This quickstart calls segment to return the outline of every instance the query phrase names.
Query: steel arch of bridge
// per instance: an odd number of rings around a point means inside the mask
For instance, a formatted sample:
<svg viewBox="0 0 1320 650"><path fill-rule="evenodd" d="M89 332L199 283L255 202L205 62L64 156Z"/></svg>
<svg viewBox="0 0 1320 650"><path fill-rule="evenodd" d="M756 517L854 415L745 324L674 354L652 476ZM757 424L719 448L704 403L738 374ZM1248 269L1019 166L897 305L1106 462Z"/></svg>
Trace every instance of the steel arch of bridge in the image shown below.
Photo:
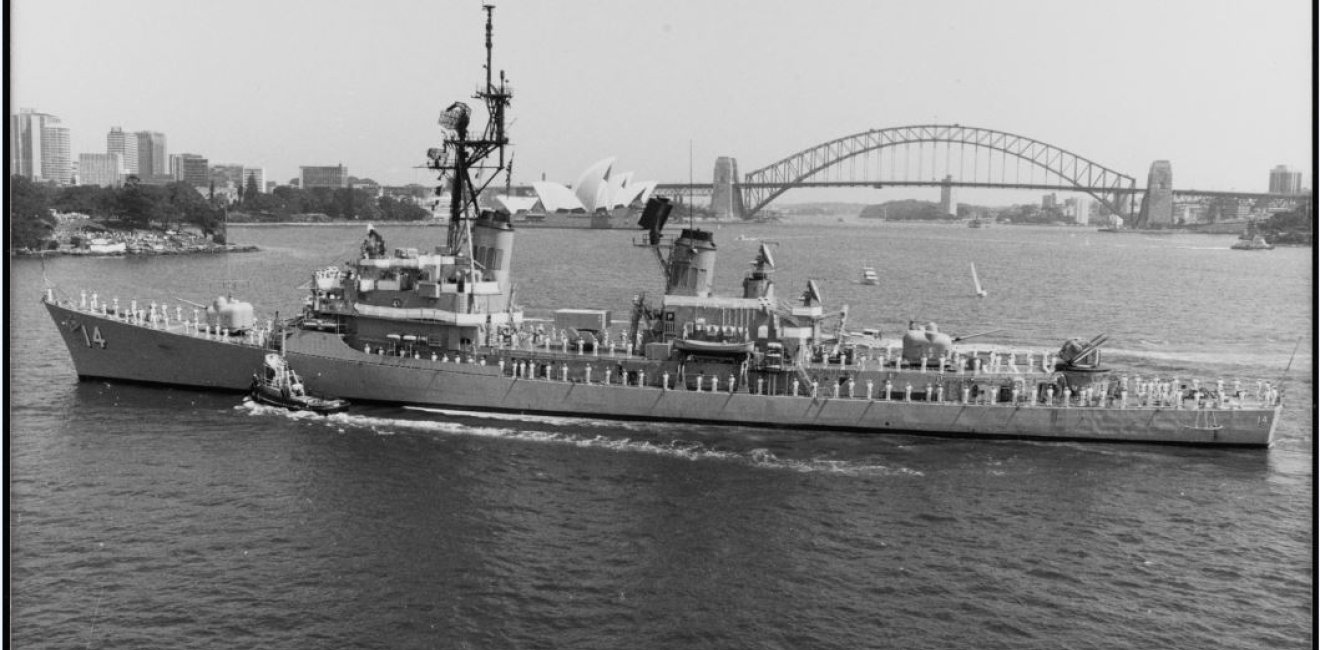
<svg viewBox="0 0 1320 650"><path fill-rule="evenodd" d="M967 145L1002 152L1045 169L1098 200L1115 214L1127 214L1118 198L1119 194L1130 195L1136 191L1134 178L1063 149L1040 141L1007 132L959 125L917 125L871 130L839 138L799 152L763 168L745 174L740 191L744 206L749 206L744 216L750 217L786 191L829 167L869 152L893 146L929 142Z"/></svg>

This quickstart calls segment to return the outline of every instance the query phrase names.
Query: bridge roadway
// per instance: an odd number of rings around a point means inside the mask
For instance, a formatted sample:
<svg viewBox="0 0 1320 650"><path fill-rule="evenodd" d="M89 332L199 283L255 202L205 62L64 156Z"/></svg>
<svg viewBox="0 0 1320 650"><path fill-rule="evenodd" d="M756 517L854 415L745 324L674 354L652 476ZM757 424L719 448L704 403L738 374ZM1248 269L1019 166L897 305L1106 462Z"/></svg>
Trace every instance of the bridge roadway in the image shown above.
<svg viewBox="0 0 1320 650"><path fill-rule="evenodd" d="M943 186L981 188L1087 192L1101 192L1113 194L1144 194L1147 188L1129 187L1088 187L1058 184L1000 183L930 180L904 181L806 181L793 184L792 188L820 188L871 187L879 189L887 187L939 187ZM1292 194L1184 189L1173 189L1172 194L1178 198L1229 198L1253 200L1263 199L1296 200L1301 197ZM690 192L707 195L713 191L714 183L657 183L656 192L669 195ZM733 185L735 191L754 188L782 188L782 183L735 183Z"/></svg>

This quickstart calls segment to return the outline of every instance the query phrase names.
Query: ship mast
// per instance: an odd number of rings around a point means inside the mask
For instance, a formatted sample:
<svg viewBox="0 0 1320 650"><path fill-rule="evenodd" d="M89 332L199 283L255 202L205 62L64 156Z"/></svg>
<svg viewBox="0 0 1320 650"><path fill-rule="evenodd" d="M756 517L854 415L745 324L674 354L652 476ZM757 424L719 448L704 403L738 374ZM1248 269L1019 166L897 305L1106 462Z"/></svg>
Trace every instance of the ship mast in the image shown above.
<svg viewBox="0 0 1320 650"><path fill-rule="evenodd" d="M485 104L489 119L484 131L475 139L469 139L468 128L472 112L464 102L454 102L441 113L439 123L446 131L443 147L428 150L428 167L440 173L437 194L443 194L447 183L450 196L450 212L446 243L451 254L471 256L470 225L479 212L478 199L482 191L497 179L501 173L508 173L504 149L508 142L505 124L505 114L513 92L506 82L504 72L500 71L498 83L493 80L492 54L493 48L493 5L482 5L487 15L486 28L485 86L472 96ZM473 176L475 170L477 179L474 183Z"/></svg>

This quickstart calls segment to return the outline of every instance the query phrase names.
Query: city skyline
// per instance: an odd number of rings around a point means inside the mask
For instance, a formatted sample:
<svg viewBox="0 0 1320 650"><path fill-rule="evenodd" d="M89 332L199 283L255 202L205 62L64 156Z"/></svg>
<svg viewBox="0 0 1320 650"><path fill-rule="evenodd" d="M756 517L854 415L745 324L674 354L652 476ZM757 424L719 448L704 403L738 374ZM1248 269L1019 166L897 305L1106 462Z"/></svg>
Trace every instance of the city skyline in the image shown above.
<svg viewBox="0 0 1320 650"><path fill-rule="evenodd" d="M1310 3L1277 0L1264 7L1235 2L1118 3L1100 14L1081 4L1022 2L915 7L843 2L814 9L800 3L650 4L635 2L530 3L515 0L496 4L494 68L508 71L515 93L511 116L515 158L514 183L567 179L591 161L616 154L650 179L708 182L717 156L734 156L743 172L766 165L806 147L867 129L923 123L962 123L1014 132L1057 145L1142 179L1153 159L1171 159L1179 187L1266 192L1269 170L1280 164L1304 170L1309 188L1313 146ZM59 117L72 134L71 154L103 153L110 127L167 133L171 150L266 168L267 178L284 184L304 166L342 165L384 184L432 183L431 173L417 167L440 136L434 117L449 101L470 101L483 61L480 2L283 2L266 9L244 0L222 6L140 0L100 3L83 0L19 0L11 5L11 112L26 106ZM179 58L173 46L216 55ZM982 202L981 193L968 190L958 199ZM988 191L991 203L1008 193ZM108 47L116 56L92 57Z"/></svg>

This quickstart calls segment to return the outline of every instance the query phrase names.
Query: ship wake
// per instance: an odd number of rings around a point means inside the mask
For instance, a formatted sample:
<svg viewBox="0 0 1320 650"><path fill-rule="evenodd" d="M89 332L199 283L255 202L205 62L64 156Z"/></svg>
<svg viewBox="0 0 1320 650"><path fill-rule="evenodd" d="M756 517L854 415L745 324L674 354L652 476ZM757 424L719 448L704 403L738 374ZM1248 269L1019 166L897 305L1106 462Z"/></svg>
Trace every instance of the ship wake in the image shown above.
<svg viewBox="0 0 1320 650"><path fill-rule="evenodd" d="M490 413L416 407L407 407L408 411L442 418L438 419L396 418L347 413L323 416L308 412L295 412L246 400L237 408L255 416L281 416L293 420L320 422L343 431L356 430L383 436L425 434L494 438L534 443L560 445L622 453L648 454L684 460L726 462L766 469L849 476L921 476L922 472L898 466L876 463L874 458L849 459L812 457L793 458L791 449L777 452L764 447L732 448L728 436L715 444L679 438L679 433L692 433L692 427L673 423L625 422L590 418ZM508 426L489 426L467 423L452 418L471 418L509 423ZM609 429L598 434L584 433L584 429ZM628 431L628 436L616 435Z"/></svg>

